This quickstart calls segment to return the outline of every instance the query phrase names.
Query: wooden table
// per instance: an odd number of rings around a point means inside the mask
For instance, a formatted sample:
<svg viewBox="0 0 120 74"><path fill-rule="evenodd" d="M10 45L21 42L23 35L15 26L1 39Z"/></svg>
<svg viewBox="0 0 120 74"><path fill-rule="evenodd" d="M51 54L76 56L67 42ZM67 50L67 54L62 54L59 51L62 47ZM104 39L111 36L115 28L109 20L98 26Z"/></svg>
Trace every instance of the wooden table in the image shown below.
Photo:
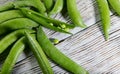
<svg viewBox="0 0 120 74"><path fill-rule="evenodd" d="M60 43L55 46L60 49L60 51L64 53L65 55L69 57L77 63L79 64L88 70L90 74L120 74L120 17L113 14L115 12L111 12L111 22L110 35L110 39L107 41L105 41L103 34L101 30L101 23L99 15L98 8L96 2L96 0L77 0L77 2L78 8L85 23L88 27L86 29L76 28L70 31L74 34L72 36L64 34L63 34L46 29L45 30L46 34L51 38L56 38L60 40ZM15 66L13 70L13 74L42 74L40 69L35 58L32 54L31 52L30 52L26 54L23 51L23 54L19 57L18 61ZM53 69L55 74L71 74L61 68L55 64L51 62L52 66ZM55 18L66 22L70 22L69 16L68 18L66 13L64 18L61 14L58 14L53 17ZM0 66L2 66L3 61L4 61L2 56L0 59ZM0 0L0 5L8 0Z"/></svg>

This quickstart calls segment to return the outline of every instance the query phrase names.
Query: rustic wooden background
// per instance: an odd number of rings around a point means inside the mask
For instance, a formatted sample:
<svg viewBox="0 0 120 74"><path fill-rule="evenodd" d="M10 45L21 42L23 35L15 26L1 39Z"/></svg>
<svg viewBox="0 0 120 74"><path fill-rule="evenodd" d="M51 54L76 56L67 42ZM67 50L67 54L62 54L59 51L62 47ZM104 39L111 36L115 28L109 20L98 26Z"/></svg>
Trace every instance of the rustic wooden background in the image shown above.
<svg viewBox="0 0 120 74"><path fill-rule="evenodd" d="M52 38L56 38L60 40L60 43L56 45L60 50L62 52L67 56L69 57L77 63L79 64L88 70L90 74L120 74L120 17L118 16L113 12L111 12L111 22L110 35L110 39L107 41L105 41L105 40L102 33L100 25L101 25L101 22L99 16L98 8L96 2L96 0L77 0L77 2L78 8L85 23L86 25L87 23L88 28L84 29L78 28L76 28L70 31L74 34L72 36L51 31L52 30L45 29L46 34L50 37ZM13 70L12 74L42 74L40 69L35 58L34 57L31 52L27 53L23 53L19 58L18 61L15 66ZM51 63L55 74L71 74L69 73L53 63ZM70 22L70 20L66 13L64 16L64 18L62 14L58 14L52 17L66 22ZM4 53L1 58L0 56L0 66L1 68L3 61L4 63ZM0 0L0 4L2 4L8 1L9 0Z"/></svg>

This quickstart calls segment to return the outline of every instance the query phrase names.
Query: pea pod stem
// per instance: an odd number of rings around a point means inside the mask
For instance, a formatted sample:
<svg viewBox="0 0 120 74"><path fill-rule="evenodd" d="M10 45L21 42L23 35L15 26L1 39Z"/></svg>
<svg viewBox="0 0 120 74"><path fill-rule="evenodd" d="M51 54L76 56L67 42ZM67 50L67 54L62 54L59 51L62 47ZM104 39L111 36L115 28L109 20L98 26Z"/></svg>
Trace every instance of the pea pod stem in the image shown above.
<svg viewBox="0 0 120 74"><path fill-rule="evenodd" d="M106 40L110 39L109 38L109 34L110 22L110 13L107 0L97 0L98 5L100 13L101 20L102 24L103 32Z"/></svg>
<svg viewBox="0 0 120 74"><path fill-rule="evenodd" d="M71 33L64 30L58 28L54 26L50 25L50 23L47 23L44 19L33 14L30 14L32 13L25 10L24 9L23 7L21 10L22 11L24 15L33 20L45 27L52 30L64 33L71 34Z"/></svg>
<svg viewBox="0 0 120 74"><path fill-rule="evenodd" d="M28 29L32 29L33 27L37 27L38 25L39 24L27 18L14 18L16 19L9 20L0 24L0 35L5 34L5 33L19 29L24 29L22 28L26 29L24 28Z"/></svg>
<svg viewBox="0 0 120 74"><path fill-rule="evenodd" d="M77 26L81 27L82 28L86 28L87 27L84 23L78 10L77 9L76 0L66 0L67 2L67 7L68 13L73 23Z"/></svg>
<svg viewBox="0 0 120 74"><path fill-rule="evenodd" d="M17 30L9 34L2 39L0 41L0 54L10 45L13 43L19 38L24 35L24 31L26 30L31 33L35 32L33 30L25 29L19 29L21 30ZM3 44L4 44L4 45L3 46Z"/></svg>
<svg viewBox="0 0 120 74"><path fill-rule="evenodd" d="M1 72L0 74L10 74L12 69L15 64L17 60L17 59L22 52L25 48L25 37L23 37L19 39L13 46L10 51L10 52L7 57L2 67Z"/></svg>
<svg viewBox="0 0 120 74"><path fill-rule="evenodd" d="M116 12L118 12L116 13L120 15L120 0L108 0L108 1L112 7L115 11Z"/></svg>
<svg viewBox="0 0 120 74"><path fill-rule="evenodd" d="M63 8L64 2L64 0L56 0L55 4L53 8L49 13L49 16L55 14L59 13Z"/></svg>
<svg viewBox="0 0 120 74"><path fill-rule="evenodd" d="M33 52L33 53L37 59L38 62L40 67L41 68L43 73L46 74L54 74L51 67L49 62L41 47L38 42L37 42L35 38L34 38L26 31L25 30L25 35L27 39L28 43L30 47Z"/></svg>
<svg viewBox="0 0 120 74"><path fill-rule="evenodd" d="M37 32L37 39L39 43L43 50L49 58L51 58L54 62L58 64L62 67L71 72L75 74L87 74L87 71L76 63L66 56L55 47L49 40L43 31L41 27L40 26Z"/></svg>

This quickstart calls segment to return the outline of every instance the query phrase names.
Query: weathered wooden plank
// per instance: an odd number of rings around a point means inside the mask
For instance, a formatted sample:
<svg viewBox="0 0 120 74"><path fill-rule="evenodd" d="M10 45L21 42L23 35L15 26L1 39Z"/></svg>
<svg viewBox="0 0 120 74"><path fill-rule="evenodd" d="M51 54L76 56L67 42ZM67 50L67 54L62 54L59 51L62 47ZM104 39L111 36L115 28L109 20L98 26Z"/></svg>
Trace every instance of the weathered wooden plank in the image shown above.
<svg viewBox="0 0 120 74"><path fill-rule="evenodd" d="M110 72L113 74L119 74L119 70L120 70L118 66L115 65L120 63L118 63L119 61L119 56L118 56L120 49L119 51L120 46L119 42L120 44L119 37L120 39L119 32L120 34L119 27L119 21L116 21L112 23L115 23L113 24L111 30L110 35L110 39L109 41L105 41L102 35L99 30L100 29L96 27L98 26L94 26L96 25L90 27L82 32L79 33L75 35L70 38L67 39L63 42L58 45L59 48L62 49L61 51L68 55L71 58L85 67L90 71L90 74L98 74ZM112 20L120 20L120 18L116 17L115 18L113 15ZM115 57L114 59L110 57ZM117 57L116 55L117 53Z"/></svg>

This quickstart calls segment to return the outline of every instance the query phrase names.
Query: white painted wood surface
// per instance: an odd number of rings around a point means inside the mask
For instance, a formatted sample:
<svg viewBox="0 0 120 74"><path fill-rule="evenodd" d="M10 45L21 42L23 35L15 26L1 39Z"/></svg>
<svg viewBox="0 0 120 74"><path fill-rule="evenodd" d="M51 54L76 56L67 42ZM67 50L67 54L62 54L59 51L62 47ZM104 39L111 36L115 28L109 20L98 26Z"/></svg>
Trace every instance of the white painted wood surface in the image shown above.
<svg viewBox="0 0 120 74"><path fill-rule="evenodd" d="M86 25L87 23L88 28L84 29L78 28L76 28L73 30L70 31L74 34L72 36L51 31L52 30L45 29L45 31L48 36L49 37L56 38L62 41L58 44L55 46L58 47L60 51L67 55L69 57L77 63L79 64L88 70L90 74L120 74L120 17L115 15L112 12L111 15L111 24L110 35L110 39L107 41L105 41L100 27L101 23L99 16L98 8L97 7L96 0L77 0L77 2L78 8L85 23ZM42 74L36 60L30 51L28 54L23 53L19 58L13 70L12 74ZM71 74L69 73L53 63L51 63L55 74ZM55 18L63 21L70 22L70 19L67 17L64 18L61 14L58 14L53 17ZM2 65L3 61L4 61L2 57L0 59L0 68ZM0 5L8 0L0 0Z"/></svg>

